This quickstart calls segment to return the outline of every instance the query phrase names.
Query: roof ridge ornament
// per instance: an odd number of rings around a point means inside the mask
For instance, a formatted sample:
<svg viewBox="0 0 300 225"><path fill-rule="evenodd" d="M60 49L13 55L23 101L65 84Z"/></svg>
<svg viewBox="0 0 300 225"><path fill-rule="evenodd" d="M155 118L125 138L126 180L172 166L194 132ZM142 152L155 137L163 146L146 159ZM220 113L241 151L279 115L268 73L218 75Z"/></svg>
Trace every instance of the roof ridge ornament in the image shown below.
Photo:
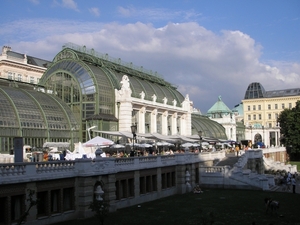
<svg viewBox="0 0 300 225"><path fill-rule="evenodd" d="M121 89L128 90L130 88L129 79L127 75L123 75L122 80L120 83L121 83Z"/></svg>
<svg viewBox="0 0 300 225"><path fill-rule="evenodd" d="M130 87L129 79L127 75L123 75L121 82L120 80L121 85L121 89L119 90L115 89L117 94L117 100L125 99L131 97L132 91Z"/></svg>
<svg viewBox="0 0 300 225"><path fill-rule="evenodd" d="M145 92L143 90L140 94L142 100L144 100L145 96Z"/></svg>
<svg viewBox="0 0 300 225"><path fill-rule="evenodd" d="M156 102L157 97L154 93L152 96L153 102Z"/></svg>

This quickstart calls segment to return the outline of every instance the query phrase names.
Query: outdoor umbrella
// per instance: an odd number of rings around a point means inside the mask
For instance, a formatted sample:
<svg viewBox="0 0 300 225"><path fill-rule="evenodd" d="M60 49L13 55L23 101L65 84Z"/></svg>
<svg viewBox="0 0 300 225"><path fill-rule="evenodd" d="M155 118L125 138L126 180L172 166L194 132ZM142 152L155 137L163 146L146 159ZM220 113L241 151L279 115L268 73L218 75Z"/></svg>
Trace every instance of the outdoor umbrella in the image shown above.
<svg viewBox="0 0 300 225"><path fill-rule="evenodd" d="M164 142L157 142L156 145L159 146L170 146L174 145L168 142L162 141Z"/></svg>
<svg viewBox="0 0 300 225"><path fill-rule="evenodd" d="M184 148L193 146L193 144L188 142L183 144L180 146L184 147Z"/></svg>
<svg viewBox="0 0 300 225"><path fill-rule="evenodd" d="M114 142L112 140L106 139L102 137L98 136L97 136L92 139L86 142L81 146L86 147L102 146L109 146L114 144Z"/></svg>
<svg viewBox="0 0 300 225"><path fill-rule="evenodd" d="M152 147L152 145L151 144L143 143L144 144L139 144L139 147L146 148Z"/></svg>
<svg viewBox="0 0 300 225"><path fill-rule="evenodd" d="M117 148L115 149L125 148L125 146L120 144L114 144L109 147L111 148Z"/></svg>

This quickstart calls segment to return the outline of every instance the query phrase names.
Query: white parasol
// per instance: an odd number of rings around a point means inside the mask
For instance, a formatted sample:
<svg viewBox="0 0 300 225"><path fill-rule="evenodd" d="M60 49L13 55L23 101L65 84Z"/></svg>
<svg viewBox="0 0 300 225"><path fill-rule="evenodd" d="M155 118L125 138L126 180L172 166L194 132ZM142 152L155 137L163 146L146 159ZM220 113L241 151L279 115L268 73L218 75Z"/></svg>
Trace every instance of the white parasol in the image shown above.
<svg viewBox="0 0 300 225"><path fill-rule="evenodd" d="M86 147L102 146L109 146L114 144L115 143L111 140L98 136L86 142L81 146Z"/></svg>

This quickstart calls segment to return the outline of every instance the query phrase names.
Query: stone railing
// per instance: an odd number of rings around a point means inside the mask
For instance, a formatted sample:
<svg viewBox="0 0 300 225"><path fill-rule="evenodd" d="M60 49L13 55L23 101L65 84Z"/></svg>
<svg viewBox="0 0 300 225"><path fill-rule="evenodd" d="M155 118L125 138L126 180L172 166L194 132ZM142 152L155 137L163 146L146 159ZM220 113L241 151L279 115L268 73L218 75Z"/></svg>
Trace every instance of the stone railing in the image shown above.
<svg viewBox="0 0 300 225"><path fill-rule="evenodd" d="M282 152L286 152L286 147L282 147L279 146L275 147L274 147L259 149L263 151L263 154L269 153Z"/></svg>
<svg viewBox="0 0 300 225"><path fill-rule="evenodd" d="M286 164L278 161L274 161L272 158L268 158L264 157L264 165L267 171L268 170L275 170L273 171L281 170L279 171L286 170L284 171L289 172L293 173L297 172L297 165Z"/></svg>
<svg viewBox="0 0 300 225"><path fill-rule="evenodd" d="M263 156L263 154L261 150L248 150L244 152L245 153L241 155L238 161L234 166L235 167L242 169L244 168L248 161L248 159L262 158Z"/></svg>
<svg viewBox="0 0 300 225"><path fill-rule="evenodd" d="M56 162L34 163L12 163L0 164L0 185L3 184L13 183L20 182L26 182L36 180L42 180L55 179L63 177L71 177L76 175L75 170L75 162L65 161L54 161Z"/></svg>
<svg viewBox="0 0 300 225"><path fill-rule="evenodd" d="M39 180L45 180L58 179L64 177L86 176L99 175L128 171L177 165L187 164L210 160L219 160L225 156L225 152L217 152L213 153L197 154L191 153L168 155L141 157L117 158L97 158L93 160L89 159L79 159L72 161L64 160L60 161L13 163L6 163L0 164L0 185L19 182L25 182Z"/></svg>
<svg viewBox="0 0 300 225"><path fill-rule="evenodd" d="M56 172L71 172L75 170L75 162L71 161L51 161L46 164L44 163L36 163L36 172L39 174L49 173Z"/></svg>
<svg viewBox="0 0 300 225"><path fill-rule="evenodd" d="M207 186L211 186L234 187L243 188L247 189L253 187L251 188L256 188L264 190L269 190L270 186L274 185L274 178L275 177L263 174L258 174L248 169L244 169L249 159L263 158L263 150L259 149L254 150L248 150L243 154L242 154L237 163L236 162L233 168L229 166L217 167L219 166L209 167L200 167L200 181L202 185Z"/></svg>

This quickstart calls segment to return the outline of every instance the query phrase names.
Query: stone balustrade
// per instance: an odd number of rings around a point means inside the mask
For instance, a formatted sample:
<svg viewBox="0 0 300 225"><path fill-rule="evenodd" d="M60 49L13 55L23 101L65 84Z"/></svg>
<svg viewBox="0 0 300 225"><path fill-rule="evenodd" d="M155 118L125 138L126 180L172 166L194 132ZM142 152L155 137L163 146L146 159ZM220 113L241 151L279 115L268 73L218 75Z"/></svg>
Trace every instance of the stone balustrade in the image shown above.
<svg viewBox="0 0 300 225"><path fill-rule="evenodd" d="M39 162L17 163L6 163L0 164L0 184L10 184L22 181L23 182L39 180L45 180L56 179L64 177L87 176L110 174L120 172L170 166L218 160L225 158L225 151L218 151L216 152L206 152L197 154L191 153L167 155L140 157L118 158L97 158L93 160L89 159L79 159L72 161L61 161ZM274 181L272 178L259 175L253 171L245 170L245 166L249 160L263 158L263 154L266 152L286 151L281 147L264 149L249 150L245 152L234 166L234 168L213 166L211 167L200 167L200 177L201 182L221 185L228 184L233 185L233 179L239 185L252 185L263 189L267 188L266 183L270 185ZM294 171L295 168L290 165L288 171ZM231 182L227 181L230 176Z"/></svg>
<svg viewBox="0 0 300 225"><path fill-rule="evenodd" d="M202 153L198 154L190 153L181 154L165 155L141 157L117 158L109 157L111 158L97 158L93 160L89 159L77 159L73 161L69 161L65 160L61 161L35 162L13 163L6 163L0 164L0 184L10 184L22 181L22 182L46 180L56 179L64 177L86 176L97 175L111 174L122 171L122 172L126 171L137 170L152 168L163 167L181 164L185 164L211 160L220 160L225 156L225 152L220 152Z"/></svg>
<svg viewBox="0 0 300 225"><path fill-rule="evenodd" d="M277 146L278 147L273 147L260 149L263 151L263 154L269 153L282 152L286 152L286 148L285 147L281 147Z"/></svg>
<svg viewBox="0 0 300 225"><path fill-rule="evenodd" d="M267 175L263 174L258 174L257 172L250 169L245 169L246 164L247 166L248 161L252 161L256 159L262 159L264 150L260 149L255 150L248 150L243 153L237 162L232 169L230 166L219 167L217 166L211 167L200 167L200 180L202 185L207 186L216 186L242 188L250 188L248 187L256 188L264 190L269 190L269 188L275 184L274 180L274 176ZM280 151L282 149L276 148Z"/></svg>

